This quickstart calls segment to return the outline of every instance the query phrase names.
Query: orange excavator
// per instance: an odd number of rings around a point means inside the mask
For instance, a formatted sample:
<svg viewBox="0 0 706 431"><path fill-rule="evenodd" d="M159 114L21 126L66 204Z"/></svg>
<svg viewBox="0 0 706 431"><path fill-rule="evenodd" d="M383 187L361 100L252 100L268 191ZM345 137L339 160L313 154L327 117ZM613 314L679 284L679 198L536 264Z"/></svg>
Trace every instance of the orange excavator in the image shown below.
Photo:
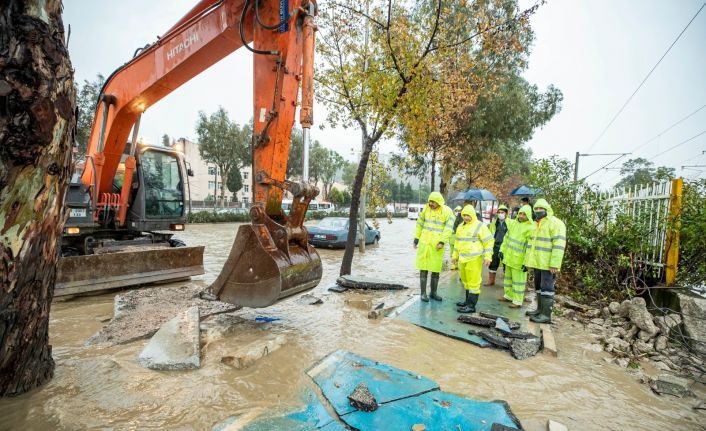
<svg viewBox="0 0 706 431"><path fill-rule="evenodd" d="M87 156L80 182L71 186L67 200L70 214L61 243L65 256L60 261L56 292L77 293L87 286L108 288L179 279L203 272L203 247L185 247L172 237L173 231L184 230L184 185L188 177L181 155L169 149L139 145L137 139L141 113L189 80L237 49L244 47L253 53L254 77L252 160L254 200L250 210L251 224L240 226L225 266L207 292L223 301L251 307L264 307L293 294L315 287L321 279L322 269L319 256L308 243L308 234L303 222L309 203L319 192L306 181L309 131L313 123L313 73L316 3L310 0L202 0L153 44L141 49L134 58L114 72L107 80L101 91L89 140ZM305 141L304 182L298 183L285 178L292 129L298 104ZM281 207L284 190L295 196L288 215Z"/></svg>

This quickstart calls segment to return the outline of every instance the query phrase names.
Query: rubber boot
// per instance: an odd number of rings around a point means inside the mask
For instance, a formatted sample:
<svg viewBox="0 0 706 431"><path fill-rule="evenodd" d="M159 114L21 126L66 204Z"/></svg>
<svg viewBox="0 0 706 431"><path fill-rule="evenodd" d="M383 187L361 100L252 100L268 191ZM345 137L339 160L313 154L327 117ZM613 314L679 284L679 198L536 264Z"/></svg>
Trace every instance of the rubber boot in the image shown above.
<svg viewBox="0 0 706 431"><path fill-rule="evenodd" d="M485 285L486 286L494 286L495 284L496 277L496 273L494 272L489 272L488 281Z"/></svg>
<svg viewBox="0 0 706 431"><path fill-rule="evenodd" d="M457 309L458 312L464 314L470 313L474 313L476 310L476 305L478 301L479 295L480 294L469 293L468 296L468 300L464 306Z"/></svg>
<svg viewBox="0 0 706 431"><path fill-rule="evenodd" d="M428 275L428 271L421 271L420 274L420 278L421 300L428 303L429 299L426 293L426 287Z"/></svg>
<svg viewBox="0 0 706 431"><path fill-rule="evenodd" d="M546 297L542 298L541 305L541 310L540 314L530 317L530 321L537 323L551 323L552 308L554 301L553 297Z"/></svg>
<svg viewBox="0 0 706 431"><path fill-rule="evenodd" d="M441 298L438 294L437 296L437 291L439 279L439 273L432 273L431 276L431 291L430 298L437 301L442 301L442 296Z"/></svg>
<svg viewBox="0 0 706 431"><path fill-rule="evenodd" d="M538 290L536 293L536 298L537 308L534 310L530 310L525 313L528 316L535 316L539 314L541 310L541 306L542 298L541 294Z"/></svg>
<svg viewBox="0 0 706 431"><path fill-rule="evenodd" d="M456 303L456 304L458 307L462 307L466 305L468 301L470 292L468 290L464 289L465 293L465 300Z"/></svg>

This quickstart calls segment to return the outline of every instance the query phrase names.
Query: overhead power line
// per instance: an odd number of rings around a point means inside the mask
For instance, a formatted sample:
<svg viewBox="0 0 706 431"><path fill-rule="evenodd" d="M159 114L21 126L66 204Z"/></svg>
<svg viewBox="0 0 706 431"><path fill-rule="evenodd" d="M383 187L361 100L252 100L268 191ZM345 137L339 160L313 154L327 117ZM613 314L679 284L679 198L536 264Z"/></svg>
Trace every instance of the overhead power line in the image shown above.
<svg viewBox="0 0 706 431"><path fill-rule="evenodd" d="M663 130L648 140L632 149L629 153L634 153L648 144L654 141L672 129L686 120L690 118L705 108L706 108L706 104L705 104L673 123ZM607 182L611 182L620 176L620 174L618 174L609 179ZM607 167L603 169L609 170ZM612 162L617 161L616 159Z"/></svg>
<svg viewBox="0 0 706 431"><path fill-rule="evenodd" d="M657 154L649 159L647 160L651 161L660 156L680 146L693 140L702 135L706 134L706 129L698 134L691 137Z"/></svg>
<svg viewBox="0 0 706 431"><path fill-rule="evenodd" d="M600 140L627 106L636 94L648 79L654 71L670 51L699 14L706 6L706 2L704 2L697 12L694 15L691 19L681 31L669 47L656 63L638 86L607 125L596 139L586 151L589 152Z"/></svg>

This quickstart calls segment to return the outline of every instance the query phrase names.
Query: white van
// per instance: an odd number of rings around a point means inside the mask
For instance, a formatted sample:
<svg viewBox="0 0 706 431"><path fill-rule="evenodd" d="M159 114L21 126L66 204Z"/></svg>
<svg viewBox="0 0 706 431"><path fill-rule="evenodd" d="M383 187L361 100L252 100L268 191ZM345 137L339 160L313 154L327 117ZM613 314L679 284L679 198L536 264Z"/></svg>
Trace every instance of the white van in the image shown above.
<svg viewBox="0 0 706 431"><path fill-rule="evenodd" d="M419 214L423 209L425 205L426 204L409 204L408 207L407 218L411 220L417 220L419 216Z"/></svg>
<svg viewBox="0 0 706 431"><path fill-rule="evenodd" d="M318 205L318 211L321 211L326 213L329 214L335 211L335 206L333 203L327 202L319 202Z"/></svg>
<svg viewBox="0 0 706 431"><path fill-rule="evenodd" d="M281 207L283 211L288 215L290 211L292 206L292 200L290 199L284 199L283 201L282 199ZM320 205L316 200L311 200L307 212L307 213L317 211L321 211L320 207L321 203ZM333 204L328 204L331 205Z"/></svg>

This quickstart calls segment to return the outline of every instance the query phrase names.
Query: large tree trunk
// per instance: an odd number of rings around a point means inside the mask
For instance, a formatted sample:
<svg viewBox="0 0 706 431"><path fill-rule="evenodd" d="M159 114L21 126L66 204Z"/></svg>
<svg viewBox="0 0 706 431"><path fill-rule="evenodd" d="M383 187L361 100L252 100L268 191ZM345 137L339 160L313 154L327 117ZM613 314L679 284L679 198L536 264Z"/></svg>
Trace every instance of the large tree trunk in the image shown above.
<svg viewBox="0 0 706 431"><path fill-rule="evenodd" d="M357 170L354 182L349 217L349 227L345 250L340 270L340 275L347 275L351 274L352 261L355 247L355 240L357 221L359 210L360 197L370 155L375 141L369 138L365 142L364 149L361 155L361 159Z"/></svg>
<svg viewBox="0 0 706 431"><path fill-rule="evenodd" d="M53 294L63 221L63 206L70 169L70 152L75 123L75 93L72 70L64 40L63 24L61 19L62 3L57 0L0 0L0 273L1 281L0 302L0 396L18 395L44 384L53 377L54 364L48 339L49 313Z"/></svg>

